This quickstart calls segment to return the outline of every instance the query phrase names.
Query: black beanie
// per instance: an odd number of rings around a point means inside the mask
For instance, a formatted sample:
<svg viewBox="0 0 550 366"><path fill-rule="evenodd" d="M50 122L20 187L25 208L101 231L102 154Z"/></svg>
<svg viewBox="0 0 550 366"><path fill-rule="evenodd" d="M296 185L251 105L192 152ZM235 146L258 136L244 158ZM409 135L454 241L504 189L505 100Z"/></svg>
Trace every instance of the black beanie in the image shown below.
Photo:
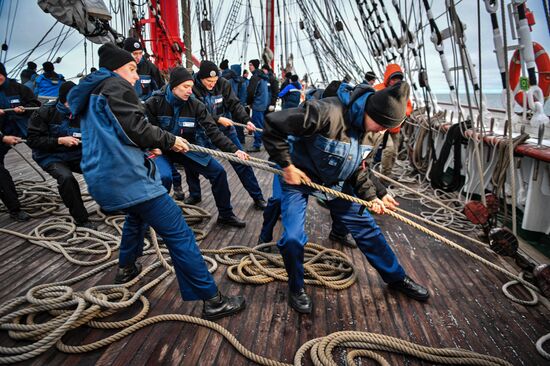
<svg viewBox="0 0 550 366"><path fill-rule="evenodd" d="M54 66L52 62L46 61L48 62L43 63L42 66L44 71L47 72L53 72L54 70Z"/></svg>
<svg viewBox="0 0 550 366"><path fill-rule="evenodd" d="M182 83L186 81L193 80L193 78L190 72L185 68L181 67L178 67L171 71L170 76L169 85L171 89L173 89Z"/></svg>
<svg viewBox="0 0 550 366"><path fill-rule="evenodd" d="M123 45L123 49L131 53L138 50L142 50L143 49L141 44L139 40L135 38L131 37L125 39Z"/></svg>
<svg viewBox="0 0 550 366"><path fill-rule="evenodd" d="M30 60L27 64L27 68L31 70L36 70L37 68L37 64L31 61Z"/></svg>
<svg viewBox="0 0 550 366"><path fill-rule="evenodd" d="M376 78L376 74L372 71L368 71L365 75L365 80L368 81L375 80Z"/></svg>
<svg viewBox="0 0 550 366"><path fill-rule="evenodd" d="M59 100L61 103L65 103L67 100L67 96L70 90L76 85L75 83L71 81L67 81L67 82L62 83L59 89Z"/></svg>
<svg viewBox="0 0 550 366"><path fill-rule="evenodd" d="M135 62L134 58L129 52L122 49L118 47L112 43L107 43L98 48L99 62L99 67L103 67L113 71L125 65L130 62Z"/></svg>
<svg viewBox="0 0 550 366"><path fill-rule="evenodd" d="M7 74L6 69L3 63L0 63L0 74L4 76L5 77L7 77Z"/></svg>
<svg viewBox="0 0 550 366"><path fill-rule="evenodd" d="M299 78L298 79L298 75L292 75L290 79L291 79L292 82L297 82Z"/></svg>
<svg viewBox="0 0 550 366"><path fill-rule="evenodd" d="M200 67L198 72L197 75L198 79L203 79L211 77L214 77L219 75L219 70L216 64L210 61L206 60L202 61L201 62Z"/></svg>
<svg viewBox="0 0 550 366"><path fill-rule="evenodd" d="M285 72L285 78L290 79L292 77L292 73L291 72L287 72L286 74Z"/></svg>
<svg viewBox="0 0 550 366"><path fill-rule="evenodd" d="M406 111L407 103L409 98L410 88L408 83L402 81L376 92L367 99L365 111L376 123L386 128L392 128L396 127L402 123L406 116Z"/></svg>
<svg viewBox="0 0 550 366"><path fill-rule="evenodd" d="M219 68L223 70L228 69L229 65L229 61L226 59L225 59L220 63Z"/></svg>
<svg viewBox="0 0 550 366"><path fill-rule="evenodd" d="M259 69L260 65L260 61L257 59L253 59L249 61L249 64L251 64L256 68L254 69Z"/></svg>
<svg viewBox="0 0 550 366"><path fill-rule="evenodd" d="M262 67L262 69L264 69L268 71L269 73L271 70L271 69L269 65L267 64L263 64Z"/></svg>

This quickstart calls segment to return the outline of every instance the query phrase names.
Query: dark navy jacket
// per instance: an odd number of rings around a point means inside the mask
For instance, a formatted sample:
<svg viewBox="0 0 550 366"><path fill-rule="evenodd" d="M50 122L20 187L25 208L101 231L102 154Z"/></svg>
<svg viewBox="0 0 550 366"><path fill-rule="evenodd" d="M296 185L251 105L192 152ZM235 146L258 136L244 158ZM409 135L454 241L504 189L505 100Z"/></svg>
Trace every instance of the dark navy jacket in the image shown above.
<svg viewBox="0 0 550 366"><path fill-rule="evenodd" d="M267 115L263 138L264 144L272 160L283 168L292 164L304 171L313 181L338 190L352 187L353 191L358 197L368 200L386 195L385 189L370 173L370 169L362 169L362 162L371 156L376 147L374 140L381 140L381 135L373 139L373 135L366 132L364 128L364 109L367 98L374 93L374 89L363 86L352 89L347 85L342 85L337 96L305 102L303 107L287 109ZM289 135L294 136L291 152L287 139Z"/></svg>
<svg viewBox="0 0 550 366"><path fill-rule="evenodd" d="M279 94L278 97L282 99L282 108L285 109L298 107L300 103L302 85L298 82L292 82L284 87Z"/></svg>
<svg viewBox="0 0 550 366"><path fill-rule="evenodd" d="M232 118L235 121L241 123L246 123L250 121L250 117L241 104L239 99L233 91L230 82L223 78L219 78L212 90L206 89L200 80L195 76L193 91L194 96L206 105L208 111L216 123L221 116ZM218 126L223 130L224 126Z"/></svg>
<svg viewBox="0 0 550 366"><path fill-rule="evenodd" d="M175 136L149 123L142 105L132 85L121 77L105 68L99 70L87 76L76 86L72 88L68 96L71 112L81 117L82 147L82 155L81 168L90 193L100 206L106 210L111 211L127 208L152 199L166 193L166 189L162 186L159 173L153 161L147 158L145 149L154 148L168 150L175 144Z"/></svg>
<svg viewBox="0 0 550 366"><path fill-rule="evenodd" d="M42 168L46 168L50 164L57 162L81 160L82 154L82 145L70 147L58 144L58 137L71 136L81 139L80 120L79 116L73 117L71 112L65 105L58 101L44 105L38 110L33 113L29 121L28 138L28 144L32 151L32 157Z"/></svg>
<svg viewBox="0 0 550 366"><path fill-rule="evenodd" d="M31 89L24 86L13 79L6 79L4 83L0 87L0 109L14 108L19 106L30 107L35 107L40 106L40 102L35 97ZM7 112L2 116L0 116L0 142L3 135L11 135L26 138L28 121L28 120L33 111L29 111L22 114L18 114L14 112Z"/></svg>
<svg viewBox="0 0 550 366"><path fill-rule="evenodd" d="M54 73L44 73L38 76L34 80L34 94L38 96L58 97L60 85L65 81L63 74Z"/></svg>
<svg viewBox="0 0 550 366"><path fill-rule="evenodd" d="M146 100L152 95L154 91L159 90L164 84L164 82L157 67L151 62L144 57L143 57L138 65L137 72L140 78L134 86L136 92L141 100Z"/></svg>
<svg viewBox="0 0 550 366"><path fill-rule="evenodd" d="M260 70L255 70L247 88L247 104L250 105L252 110L255 111L263 112L267 110L270 103L270 99L268 87L269 76L265 74Z"/></svg>
<svg viewBox="0 0 550 366"><path fill-rule="evenodd" d="M181 136L191 143L209 147L204 141L210 141L221 150L227 152L235 152L239 149L218 129L217 125L209 114L205 105L196 98L192 97L187 101L183 101L175 96L167 85L158 92L154 93L152 97L148 99L145 105L147 114L152 123L173 134ZM206 166L212 158L209 154L194 152L189 152L185 155L200 164ZM169 157L175 153L167 151L166 153Z"/></svg>

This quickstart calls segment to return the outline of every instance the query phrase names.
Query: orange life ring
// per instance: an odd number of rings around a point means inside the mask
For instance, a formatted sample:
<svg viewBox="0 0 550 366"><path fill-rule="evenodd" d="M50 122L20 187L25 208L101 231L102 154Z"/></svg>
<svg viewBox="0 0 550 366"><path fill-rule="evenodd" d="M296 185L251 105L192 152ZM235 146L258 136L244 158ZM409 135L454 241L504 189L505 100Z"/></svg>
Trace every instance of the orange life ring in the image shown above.
<svg viewBox="0 0 550 366"><path fill-rule="evenodd" d="M548 54L540 44L536 42L533 42L533 47L535 55L535 60L538 71L538 85L541 89L545 99L550 95L550 58ZM510 87L512 91L515 90L518 85L521 73L520 53L518 49L514 53L510 62L509 73ZM519 91L515 96L515 99L518 104L523 105L523 92Z"/></svg>

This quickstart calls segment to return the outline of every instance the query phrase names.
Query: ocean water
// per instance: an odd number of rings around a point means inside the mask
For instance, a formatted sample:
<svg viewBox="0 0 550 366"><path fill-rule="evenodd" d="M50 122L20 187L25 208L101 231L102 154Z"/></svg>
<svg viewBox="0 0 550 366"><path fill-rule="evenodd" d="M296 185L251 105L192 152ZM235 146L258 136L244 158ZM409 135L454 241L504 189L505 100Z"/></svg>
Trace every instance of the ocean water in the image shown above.
<svg viewBox="0 0 550 366"><path fill-rule="evenodd" d="M502 97L500 93L486 93L484 95L486 99L487 104L489 108L504 109L502 102ZM437 93L436 96L439 101L451 102L450 93ZM544 105L544 111L546 115L550 115L550 98L547 99ZM460 100L463 105L467 104L466 94L460 94ZM521 108L514 102L514 109L517 111L521 111Z"/></svg>

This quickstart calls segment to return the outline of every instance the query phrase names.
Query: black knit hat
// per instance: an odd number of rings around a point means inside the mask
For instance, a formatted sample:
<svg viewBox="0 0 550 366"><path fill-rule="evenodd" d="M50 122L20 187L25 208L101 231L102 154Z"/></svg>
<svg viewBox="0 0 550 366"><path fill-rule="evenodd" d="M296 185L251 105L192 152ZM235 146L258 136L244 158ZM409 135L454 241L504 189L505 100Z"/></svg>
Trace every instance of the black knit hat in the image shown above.
<svg viewBox="0 0 550 366"><path fill-rule="evenodd" d="M182 83L186 81L193 80L193 78L190 72L185 68L181 67L177 67L171 71L170 76L169 85L171 89L173 89Z"/></svg>
<svg viewBox="0 0 550 366"><path fill-rule="evenodd" d="M37 68L37 64L31 61L27 62L27 68L31 70L36 70Z"/></svg>
<svg viewBox="0 0 550 366"><path fill-rule="evenodd" d="M285 78L290 79L292 77L292 73L291 72L287 72L286 74L285 72Z"/></svg>
<svg viewBox="0 0 550 366"><path fill-rule="evenodd" d="M367 81L371 81L377 79L376 75L373 71L369 71L367 72L366 72L365 76L365 80Z"/></svg>
<svg viewBox="0 0 550 366"><path fill-rule="evenodd" d="M402 72L401 71L397 71L393 73L392 73L388 79L389 80L393 79L394 78L400 78L400 80L403 80L404 78L404 76Z"/></svg>
<svg viewBox="0 0 550 366"><path fill-rule="evenodd" d="M220 63L219 68L223 70L228 69L229 65L229 61L226 59L225 59Z"/></svg>
<svg viewBox="0 0 550 366"><path fill-rule="evenodd" d="M298 75L292 75L290 79L292 82L297 82L299 80Z"/></svg>
<svg viewBox="0 0 550 366"><path fill-rule="evenodd" d="M48 61L42 64L43 70L46 72L53 72L54 70L54 66L52 62Z"/></svg>
<svg viewBox="0 0 550 366"><path fill-rule="evenodd" d="M129 37L124 40L123 47L123 49L131 53L138 50L143 50L143 48L139 40L135 38L131 37Z"/></svg>
<svg viewBox="0 0 550 366"><path fill-rule="evenodd" d="M402 81L376 92L367 99L365 111L377 124L387 128L392 128L396 127L402 123L406 116L406 111L407 103L409 98L410 88L408 83Z"/></svg>
<svg viewBox="0 0 550 366"><path fill-rule="evenodd" d="M249 61L249 64L251 64L256 68L254 69L259 69L260 65L260 61L257 59L253 59Z"/></svg>
<svg viewBox="0 0 550 366"><path fill-rule="evenodd" d="M73 82L71 81L67 81L62 84L61 85L59 91L59 100L61 103L65 103L67 100L67 96L70 90L77 85Z"/></svg>
<svg viewBox="0 0 550 366"><path fill-rule="evenodd" d="M267 70L269 73L271 70L271 69L269 65L267 64L263 64L262 67L262 69Z"/></svg>
<svg viewBox="0 0 550 366"><path fill-rule="evenodd" d="M7 77L7 74L6 69L3 63L0 63L0 74L4 76L5 77Z"/></svg>
<svg viewBox="0 0 550 366"><path fill-rule="evenodd" d="M125 65L130 62L135 62L134 58L129 52L122 49L118 47L112 43L107 43L98 48L99 62L99 67L103 67L113 71Z"/></svg>
<svg viewBox="0 0 550 366"><path fill-rule="evenodd" d="M216 64L212 62L207 60L206 60L201 61L201 62L199 70L197 74L198 79L203 79L211 77L218 76L219 74L219 70Z"/></svg>

